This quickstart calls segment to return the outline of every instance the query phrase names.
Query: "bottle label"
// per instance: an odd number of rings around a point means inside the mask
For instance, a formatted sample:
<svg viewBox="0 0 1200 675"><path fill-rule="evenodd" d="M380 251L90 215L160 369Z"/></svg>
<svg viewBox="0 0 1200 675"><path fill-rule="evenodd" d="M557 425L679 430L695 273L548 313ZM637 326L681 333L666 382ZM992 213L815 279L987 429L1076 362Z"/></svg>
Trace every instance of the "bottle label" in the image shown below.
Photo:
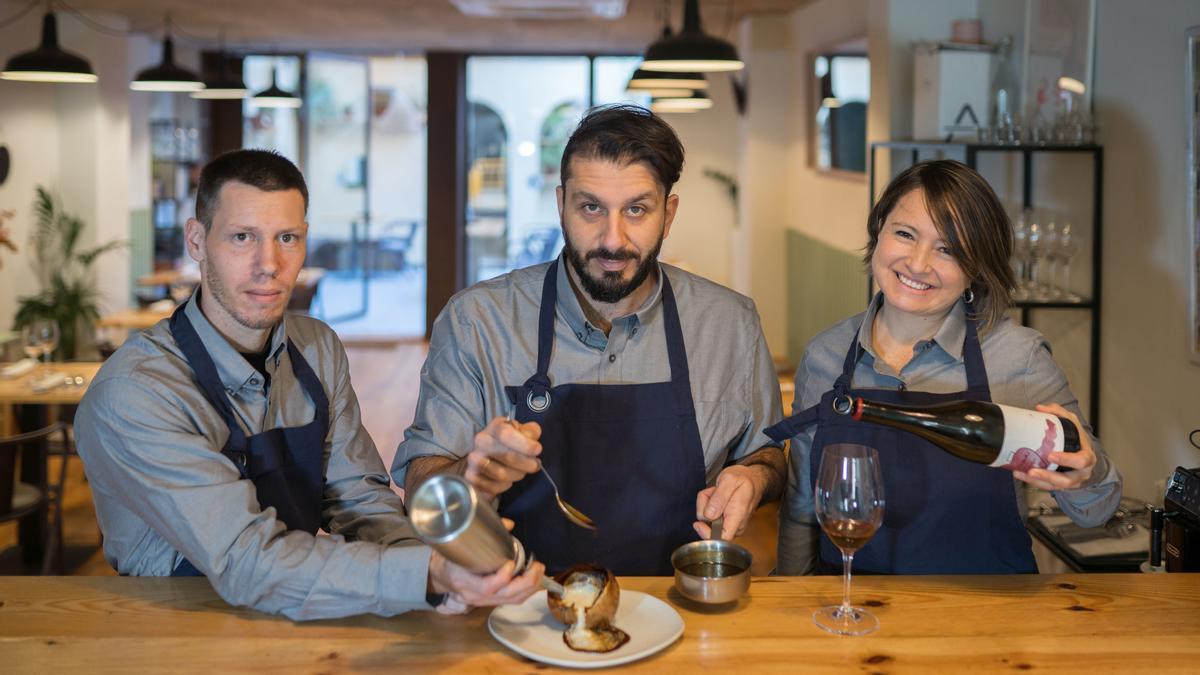
<svg viewBox="0 0 1200 675"><path fill-rule="evenodd" d="M1027 472L1034 468L1044 468L1051 471L1056 470L1057 464L1049 460L1050 453L1064 450L1064 433L1061 422L1057 416L1030 410L998 405L1003 415L1005 427L1003 444L994 462L989 466L1015 471Z"/></svg>

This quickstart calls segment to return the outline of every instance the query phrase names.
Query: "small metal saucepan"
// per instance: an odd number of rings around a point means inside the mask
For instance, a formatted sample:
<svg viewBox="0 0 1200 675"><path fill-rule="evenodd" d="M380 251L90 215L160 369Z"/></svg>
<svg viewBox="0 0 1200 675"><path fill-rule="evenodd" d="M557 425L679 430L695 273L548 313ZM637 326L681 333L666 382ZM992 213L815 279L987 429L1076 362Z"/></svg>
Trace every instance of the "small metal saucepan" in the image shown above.
<svg viewBox="0 0 1200 675"><path fill-rule="evenodd" d="M712 523L712 538L688 543L678 548L673 552L671 559L674 570L675 587L684 597L701 603L714 604L730 603L739 599L749 587L752 556L748 550L738 544L720 539L721 521L717 520Z"/></svg>

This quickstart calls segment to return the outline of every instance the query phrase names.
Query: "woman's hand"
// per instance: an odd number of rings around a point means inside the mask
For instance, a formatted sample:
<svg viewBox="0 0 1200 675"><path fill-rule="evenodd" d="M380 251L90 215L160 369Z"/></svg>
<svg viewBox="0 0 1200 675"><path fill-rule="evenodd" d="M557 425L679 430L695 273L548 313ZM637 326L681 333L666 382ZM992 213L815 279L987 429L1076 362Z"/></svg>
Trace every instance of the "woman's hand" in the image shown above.
<svg viewBox="0 0 1200 675"><path fill-rule="evenodd" d="M1057 404L1043 404L1037 406L1037 411L1053 414L1071 421L1077 426L1080 443L1080 448L1076 453L1052 452L1049 457L1051 461L1070 470L1065 472L1051 471L1041 468L1035 468L1028 472L1013 471L1013 476L1037 488L1050 491L1076 488L1080 487L1091 478L1097 459L1091 443L1090 437L1076 415Z"/></svg>

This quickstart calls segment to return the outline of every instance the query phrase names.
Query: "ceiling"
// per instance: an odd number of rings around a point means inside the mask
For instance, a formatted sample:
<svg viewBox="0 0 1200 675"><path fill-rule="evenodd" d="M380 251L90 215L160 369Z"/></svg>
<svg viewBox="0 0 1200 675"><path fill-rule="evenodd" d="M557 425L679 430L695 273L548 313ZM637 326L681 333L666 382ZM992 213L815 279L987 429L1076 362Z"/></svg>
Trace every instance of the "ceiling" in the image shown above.
<svg viewBox="0 0 1200 675"><path fill-rule="evenodd" d="M622 18L546 19L487 18L466 16L449 0L70 0L69 6L95 21L115 16L129 20L131 28L160 35L164 14L169 12L179 44L193 46L217 46L219 32L224 29L229 47L241 50L330 50L367 53L443 51L507 52L638 53L659 34L664 0L629 0ZM706 32L730 39L735 37L736 21L744 15L789 11L811 0L701 0L702 22ZM669 0L672 26L680 29L683 0ZM69 16L60 16L60 23L78 20Z"/></svg>

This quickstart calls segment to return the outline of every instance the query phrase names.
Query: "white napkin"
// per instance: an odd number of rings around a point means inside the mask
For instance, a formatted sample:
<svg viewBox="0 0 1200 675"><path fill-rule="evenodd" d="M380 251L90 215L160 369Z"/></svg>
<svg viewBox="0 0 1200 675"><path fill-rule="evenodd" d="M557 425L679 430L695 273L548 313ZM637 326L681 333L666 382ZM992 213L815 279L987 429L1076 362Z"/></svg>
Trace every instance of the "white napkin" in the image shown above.
<svg viewBox="0 0 1200 675"><path fill-rule="evenodd" d="M31 389L36 393L43 393L65 384L64 376L60 373L51 373L34 380L30 383Z"/></svg>
<svg viewBox="0 0 1200 675"><path fill-rule="evenodd" d="M31 371L36 367L37 361L32 358L25 358L0 368L0 378L5 379L9 379L19 377Z"/></svg>

